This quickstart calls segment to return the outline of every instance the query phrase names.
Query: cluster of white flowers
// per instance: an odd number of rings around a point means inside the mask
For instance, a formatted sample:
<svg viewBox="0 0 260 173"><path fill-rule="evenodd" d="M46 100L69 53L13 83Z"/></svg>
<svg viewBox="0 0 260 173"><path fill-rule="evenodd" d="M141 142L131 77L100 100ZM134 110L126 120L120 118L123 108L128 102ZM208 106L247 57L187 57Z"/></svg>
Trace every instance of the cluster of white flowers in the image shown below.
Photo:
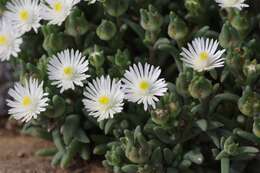
<svg viewBox="0 0 260 173"><path fill-rule="evenodd" d="M22 43L22 39L21 38L23 34L32 30L32 29L37 33L38 29L41 25L40 23L41 19L49 21L49 24L57 25L61 25L65 20L67 16L68 16L75 5L81 1L79 0L19 0L12 0L6 3L6 10L4 13L2 18L0 18L0 61L10 60L11 56L16 57L20 51L20 47Z"/></svg>
<svg viewBox="0 0 260 173"><path fill-rule="evenodd" d="M163 96L167 91L167 85L164 79L159 78L161 72L160 68L152 65L139 63L133 65L125 73L123 79L119 80L111 79L110 76L102 76L88 83L85 89L83 103L90 116L96 117L99 121L110 118L113 118L115 114L122 112L125 100L139 104L143 104L145 111L150 107L155 108L160 96ZM21 35L33 29L36 33L41 24L39 22L43 19L49 21L49 24L61 25L74 7L81 0L11 0L6 7L7 10L0 22L0 60L9 60L11 56L17 57L22 43ZM53 84L60 88L61 93L70 89L74 90L76 86L82 87L89 76L87 74L89 61L79 51L69 50L67 49L53 56L50 60L48 66L48 75ZM48 105L48 94L44 92L43 85L31 77L24 85L17 83L9 92L11 99L6 100L10 108L9 113L19 120L27 122L33 118L37 118L37 115L46 110ZM199 72L213 69L224 65L224 60L222 56L225 50L218 50L219 42L212 39L204 38L197 38L188 45L188 49L182 48L183 52L181 53L183 64ZM248 5L244 3L244 0L215 0L223 8L236 8L240 10ZM89 2L95 3L95 0Z"/></svg>
<svg viewBox="0 0 260 173"><path fill-rule="evenodd" d="M88 83L87 87L85 89L83 102L87 111L88 111L90 115L98 118L98 121L114 117L114 114L119 113L123 110L124 100L125 99L129 101L144 105L144 109L147 110L150 104L155 109L155 102L159 101L158 97L164 95L167 90L167 85L164 79L159 79L161 71L160 69L146 63L144 66L140 63L137 65L133 65L125 74L124 79L117 81L109 76L106 77L102 76ZM88 71L88 60L78 51L70 50L66 49L51 58L48 65L48 72L49 78L52 82L52 85L57 85L61 93L70 89L74 90L76 85L82 87L85 80L90 76L85 73ZM26 81L25 86L17 83L14 88L10 90L9 94L13 100L7 100L8 104L11 108L8 112L16 118L26 122L33 118L37 118L38 114L46 109L48 99L44 96L48 95L43 90L43 82L39 85L37 80L30 79L29 81Z"/></svg>

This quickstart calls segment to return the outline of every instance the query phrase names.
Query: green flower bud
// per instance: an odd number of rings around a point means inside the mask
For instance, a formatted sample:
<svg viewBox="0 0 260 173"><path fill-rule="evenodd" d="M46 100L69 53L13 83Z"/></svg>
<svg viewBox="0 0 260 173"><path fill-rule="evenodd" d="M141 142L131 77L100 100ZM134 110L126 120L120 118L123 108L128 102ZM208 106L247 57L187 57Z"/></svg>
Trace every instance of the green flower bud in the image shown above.
<svg viewBox="0 0 260 173"><path fill-rule="evenodd" d="M96 31L96 33L101 40L108 41L112 39L115 35L117 31L115 24L113 22L105 20L102 20L101 24L98 27Z"/></svg>
<svg viewBox="0 0 260 173"><path fill-rule="evenodd" d="M242 36L244 37L246 33L250 30L251 24L249 20L249 17L241 13L237 13L233 18L232 17L231 24L241 35Z"/></svg>
<svg viewBox="0 0 260 173"><path fill-rule="evenodd" d="M250 87L247 87L244 91L242 97L239 99L238 104L239 110L245 115L251 117L260 112L260 96L256 93L252 91Z"/></svg>
<svg viewBox="0 0 260 173"><path fill-rule="evenodd" d="M225 48L236 47L238 44L240 40L239 35L236 29L232 27L229 23L226 22L223 26L221 32L219 36L219 41L221 46Z"/></svg>
<svg viewBox="0 0 260 173"><path fill-rule="evenodd" d="M138 126L135 131L134 133L126 130L125 135L127 137L123 138L125 150L125 155L131 162L140 164L145 163L149 160L150 156L151 156L152 150L145 138L140 131L140 127Z"/></svg>
<svg viewBox="0 0 260 173"><path fill-rule="evenodd" d="M260 71L260 65L258 64L257 63L256 59L255 59L251 61L247 60L244 65L243 68L243 72L245 76L250 77L257 75Z"/></svg>
<svg viewBox="0 0 260 173"><path fill-rule="evenodd" d="M66 49L64 48L72 47L71 43L73 43L73 42L72 38L67 36L63 33L58 31L56 27L48 25L42 27L42 30L44 37L43 47L50 55L62 50Z"/></svg>
<svg viewBox="0 0 260 173"><path fill-rule="evenodd" d="M89 26L87 20L86 20L83 12L77 8L75 8L68 17L65 24L65 33L67 34L75 37L83 35L89 30Z"/></svg>
<svg viewBox="0 0 260 173"><path fill-rule="evenodd" d="M176 80L176 89L179 94L183 96L188 96L189 94L188 88L191 80L192 80L192 72L187 70L187 71L179 73L179 75L177 79Z"/></svg>
<svg viewBox="0 0 260 173"><path fill-rule="evenodd" d="M190 84L188 89L190 93L191 96L198 99L203 99L209 96L212 92L213 87L211 83L211 81L210 81L204 77L202 76L195 76L192 80Z"/></svg>
<svg viewBox="0 0 260 173"><path fill-rule="evenodd" d="M185 22L178 16L172 12L171 11L169 18L170 16L170 22L168 26L168 35L173 39L174 39L179 42L183 42L185 40L188 35L188 28Z"/></svg>
<svg viewBox="0 0 260 173"><path fill-rule="evenodd" d="M237 153L237 152L239 148L239 144L237 143L235 143L234 139L231 137L230 137L226 139L224 143L224 150L227 154L232 155L238 154Z"/></svg>
<svg viewBox="0 0 260 173"><path fill-rule="evenodd" d="M198 16L201 12L203 8L200 0L185 0L185 4L184 4L186 9L193 15Z"/></svg>
<svg viewBox="0 0 260 173"><path fill-rule="evenodd" d="M175 91L173 91L167 94L162 98L160 100L157 104L157 109L151 111L151 115L152 119L153 122L159 125L164 125L170 122L178 116L181 111L181 105L179 101L179 99Z"/></svg>
<svg viewBox="0 0 260 173"><path fill-rule="evenodd" d="M144 43L146 44L150 44L153 45L156 41L158 37L159 32L155 32L147 31L145 33Z"/></svg>
<svg viewBox="0 0 260 173"><path fill-rule="evenodd" d="M127 11L128 7L128 0L105 0L104 5L106 12L110 15L114 17L118 17L122 15Z"/></svg>
<svg viewBox="0 0 260 173"><path fill-rule="evenodd" d="M160 31L160 29L163 23L163 19L159 12L151 5L149 5L148 10L145 9L141 9L140 12L141 18L141 22L140 20L141 25L145 30L153 32L158 31Z"/></svg>
<svg viewBox="0 0 260 173"><path fill-rule="evenodd" d="M129 53L127 50L125 50L122 52L121 50L117 50L117 54L116 52L114 59L115 57L115 63L116 65L121 67L125 67L131 64Z"/></svg>
<svg viewBox="0 0 260 173"><path fill-rule="evenodd" d="M159 125L163 125L167 123L170 118L170 114L169 114L168 110L160 109L156 109L151 111L151 115L152 121Z"/></svg>
<svg viewBox="0 0 260 173"><path fill-rule="evenodd" d="M117 145L114 145L111 150L107 151L107 153L105 155L106 159L110 165L120 165L123 159L123 151L121 147L119 146L121 145L115 146Z"/></svg>
<svg viewBox="0 0 260 173"><path fill-rule="evenodd" d="M90 48L85 51L84 54L88 54L88 58L91 65L95 67L97 69L99 69L104 63L105 59L104 54L102 49L101 49L96 45L92 48Z"/></svg>
<svg viewBox="0 0 260 173"><path fill-rule="evenodd" d="M260 138L260 118L256 118L254 121L253 128L253 132L255 135L256 136L259 138Z"/></svg>

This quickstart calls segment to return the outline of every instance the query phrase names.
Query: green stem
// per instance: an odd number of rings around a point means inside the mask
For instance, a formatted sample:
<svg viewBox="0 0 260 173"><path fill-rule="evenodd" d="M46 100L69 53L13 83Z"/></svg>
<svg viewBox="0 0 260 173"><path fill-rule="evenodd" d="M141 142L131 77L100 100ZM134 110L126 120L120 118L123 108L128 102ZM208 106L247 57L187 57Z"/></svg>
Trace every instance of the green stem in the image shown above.
<svg viewBox="0 0 260 173"><path fill-rule="evenodd" d="M222 158L221 161L221 173L229 173L230 166L230 162L229 158Z"/></svg>

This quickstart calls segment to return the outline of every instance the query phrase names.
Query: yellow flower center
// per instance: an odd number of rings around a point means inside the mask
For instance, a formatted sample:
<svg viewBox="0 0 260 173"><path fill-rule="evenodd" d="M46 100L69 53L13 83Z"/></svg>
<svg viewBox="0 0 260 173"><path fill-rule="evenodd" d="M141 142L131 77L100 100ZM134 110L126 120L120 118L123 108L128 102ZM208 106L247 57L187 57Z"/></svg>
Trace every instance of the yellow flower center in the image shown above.
<svg viewBox="0 0 260 173"><path fill-rule="evenodd" d="M22 105L25 107L29 106L32 102L31 98L29 96L25 96L22 101Z"/></svg>
<svg viewBox="0 0 260 173"><path fill-rule="evenodd" d="M25 21L27 21L29 18L29 12L26 10L22 10L19 12L19 16L20 20Z"/></svg>
<svg viewBox="0 0 260 173"><path fill-rule="evenodd" d="M62 3L61 2L58 2L54 3L54 10L57 12L61 12L63 7Z"/></svg>
<svg viewBox="0 0 260 173"><path fill-rule="evenodd" d="M73 75L74 71L72 67L65 67L63 70L64 74L67 76L71 77Z"/></svg>
<svg viewBox="0 0 260 173"><path fill-rule="evenodd" d="M0 46L5 45L7 44L7 40L6 36L2 35L0 35Z"/></svg>
<svg viewBox="0 0 260 173"><path fill-rule="evenodd" d="M205 52L201 52L199 55L199 59L202 61L207 61L209 57L209 54L208 53L204 51Z"/></svg>
<svg viewBox="0 0 260 173"><path fill-rule="evenodd" d="M141 83L140 81L139 88L144 91L145 91L149 89L150 88L150 84L146 81L142 81Z"/></svg>
<svg viewBox="0 0 260 173"><path fill-rule="evenodd" d="M101 96L98 101L99 101L100 104L105 105L109 104L110 100L109 97L105 96Z"/></svg>

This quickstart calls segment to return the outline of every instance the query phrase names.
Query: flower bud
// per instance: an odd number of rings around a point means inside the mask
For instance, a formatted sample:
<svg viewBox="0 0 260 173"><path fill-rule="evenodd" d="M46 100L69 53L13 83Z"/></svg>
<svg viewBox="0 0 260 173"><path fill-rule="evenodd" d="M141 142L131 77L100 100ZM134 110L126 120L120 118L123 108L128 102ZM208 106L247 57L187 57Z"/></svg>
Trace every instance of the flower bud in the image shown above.
<svg viewBox="0 0 260 173"><path fill-rule="evenodd" d="M202 9L203 8L200 0L185 0L185 4L184 4L187 10L193 15L197 16L201 13Z"/></svg>
<svg viewBox="0 0 260 173"><path fill-rule="evenodd" d="M105 0L104 2L104 6L107 13L112 16L114 17L118 17L122 15L127 11L128 7L128 0Z"/></svg>
<svg viewBox="0 0 260 173"><path fill-rule="evenodd" d="M145 30L153 32L158 31L160 31L160 29L163 23L163 19L162 17L156 9L151 5L149 5L148 10L144 9L142 9L140 10L141 20L141 25Z"/></svg>
<svg viewBox="0 0 260 173"><path fill-rule="evenodd" d="M176 89L179 94L183 96L188 96L189 94L188 88L191 80L192 80L192 72L190 71L184 71L186 72L181 72L176 80Z"/></svg>
<svg viewBox="0 0 260 173"><path fill-rule="evenodd" d="M190 95L194 98L199 99L203 99L209 96L212 92L213 87L211 83L211 81L210 81L204 77L202 76L195 76L192 80L190 84L188 89L190 93Z"/></svg>
<svg viewBox="0 0 260 173"><path fill-rule="evenodd" d="M160 109L154 109L156 110L152 110L151 113L151 117L153 122L159 125L163 125L167 123L168 122L170 118L170 114L169 114L168 110Z"/></svg>
<svg viewBox="0 0 260 173"><path fill-rule="evenodd" d="M159 102L157 104L157 109L151 111L151 117L153 122L159 125L164 125L170 122L176 118L179 114L181 111L181 105L178 97L176 92L174 91L172 91L161 98Z"/></svg>
<svg viewBox="0 0 260 173"><path fill-rule="evenodd" d="M219 41L221 46L225 48L227 48L234 47L238 45L239 41L240 40L239 35L236 29L232 27L229 23L226 22L223 26L221 32L219 36Z"/></svg>
<svg viewBox="0 0 260 173"><path fill-rule="evenodd" d="M115 63L116 65L121 67L125 67L131 64L130 58L129 56L129 52L126 50L125 50L122 52L121 50L117 50L117 54L116 52L114 59L115 57Z"/></svg>
<svg viewBox="0 0 260 173"><path fill-rule="evenodd" d="M104 55L103 50L102 50L96 45L92 48L90 48L85 51L84 54L88 54L88 58L91 65L95 67L97 69L101 67L104 63L105 59Z"/></svg>
<svg viewBox="0 0 260 173"><path fill-rule="evenodd" d="M244 37L246 33L250 30L251 24L248 17L247 16L242 14L243 13L238 13L232 18L231 23L231 24L240 34L240 35Z"/></svg>
<svg viewBox="0 0 260 173"><path fill-rule="evenodd" d="M170 16L170 22L168 26L168 34L171 38L176 40L178 42L183 42L186 38L188 34L188 28L185 22L178 16L172 12L171 11L169 18Z"/></svg>
<svg viewBox="0 0 260 173"><path fill-rule="evenodd" d="M75 8L68 17L65 24L65 33L72 36L76 37L77 36L83 35L89 30L89 26L87 20L86 20L83 12L77 8Z"/></svg>
<svg viewBox="0 0 260 173"><path fill-rule="evenodd" d="M245 76L250 77L257 75L260 71L260 65L258 64L257 63L256 59L255 59L251 61L247 60L244 65L243 68L243 72Z"/></svg>
<svg viewBox="0 0 260 173"><path fill-rule="evenodd" d="M239 144L237 143L235 143L234 139L231 137L230 137L226 139L224 143L224 150L227 154L231 155L235 155L237 152L239 148Z"/></svg>
<svg viewBox="0 0 260 173"><path fill-rule="evenodd" d="M256 93L252 91L250 87L246 87L246 88L243 93L242 97L238 100L238 106L240 111L245 115L251 117L260 112L260 96Z"/></svg>
<svg viewBox="0 0 260 173"><path fill-rule="evenodd" d="M106 20L102 20L101 24L98 27L96 31L96 32L98 36L101 40L108 41L112 39L115 35L117 31L115 24L113 22Z"/></svg>

